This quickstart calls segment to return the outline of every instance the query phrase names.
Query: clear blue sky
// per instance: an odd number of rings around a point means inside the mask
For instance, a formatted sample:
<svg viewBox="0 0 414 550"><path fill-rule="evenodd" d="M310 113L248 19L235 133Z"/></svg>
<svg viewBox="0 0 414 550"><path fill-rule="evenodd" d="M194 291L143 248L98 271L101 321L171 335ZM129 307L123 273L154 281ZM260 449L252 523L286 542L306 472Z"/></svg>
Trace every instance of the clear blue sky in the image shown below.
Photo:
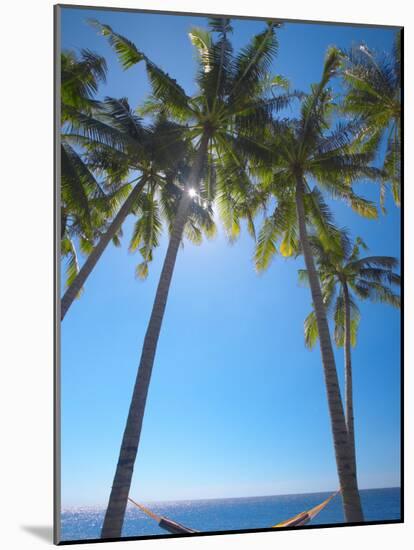
<svg viewBox="0 0 414 550"><path fill-rule="evenodd" d="M216 238L197 247L186 242L178 257L156 358L131 493L138 501L296 493L329 490L338 486L319 349L307 351L303 342L303 321L311 306L309 290L298 285L297 272L303 262L276 258L268 272L257 276L252 264L253 242L245 232L236 244L228 245L221 230ZM126 250L134 220L127 218L123 248L109 247L87 282L84 293L67 314L62 329L62 506L107 503L145 332L166 247L166 238L162 240L146 282L136 281L133 270L140 259ZM400 314L388 306L361 304L362 320L358 345L353 354L357 448L360 488L398 486L400 482ZM149 89L143 65L123 72L107 43L84 21L93 16L128 37L192 93L195 58L187 34L191 26L206 26L205 18L62 9L62 48L88 48L105 56L108 62L108 83L100 88L100 96L128 97L133 106L143 101ZM319 78L326 47L333 44L343 47L362 41L379 50L391 48L393 30L289 23L279 31L280 51L272 69L290 79L294 87L305 90ZM374 222L361 219L341 203L332 205L338 222L364 238L373 254L400 255L399 210L387 200L388 215ZM264 23L235 19L233 41L235 48L242 46ZM375 184L361 184L358 191L377 201L380 190ZM336 360L342 384L343 356L339 349Z"/></svg>

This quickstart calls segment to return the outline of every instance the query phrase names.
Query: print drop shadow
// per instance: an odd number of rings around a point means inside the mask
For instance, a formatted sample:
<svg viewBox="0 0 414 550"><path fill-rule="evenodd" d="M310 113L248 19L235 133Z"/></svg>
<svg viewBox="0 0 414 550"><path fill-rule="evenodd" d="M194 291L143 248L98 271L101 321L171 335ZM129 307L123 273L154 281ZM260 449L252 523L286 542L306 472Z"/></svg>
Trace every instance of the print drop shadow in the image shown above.
<svg viewBox="0 0 414 550"><path fill-rule="evenodd" d="M33 525L22 525L21 529L47 542L52 543L53 541L53 526Z"/></svg>

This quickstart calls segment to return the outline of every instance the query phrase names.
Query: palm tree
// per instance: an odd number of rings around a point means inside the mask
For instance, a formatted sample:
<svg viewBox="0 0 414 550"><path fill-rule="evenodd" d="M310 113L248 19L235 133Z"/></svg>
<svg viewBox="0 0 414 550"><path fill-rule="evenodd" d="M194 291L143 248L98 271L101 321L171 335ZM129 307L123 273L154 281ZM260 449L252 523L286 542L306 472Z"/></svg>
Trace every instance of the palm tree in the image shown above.
<svg viewBox="0 0 414 550"><path fill-rule="evenodd" d="M266 217L258 237L255 255L256 269L265 269L277 251L277 244L280 240L280 252L286 256L303 253L308 275L320 339L322 359L339 481L346 522L363 522L363 516L350 447L348 443L346 425L329 329L319 280L308 235L308 227L312 227L328 250L338 250L341 245L343 233L335 227L332 216L318 186L325 190L334 198L342 198L359 213L372 218L377 216L375 205L352 192L352 183L362 177L378 177L379 170L367 166L373 154L352 152L353 138L357 129L353 122L339 125L329 132L330 116L333 109L332 94L327 84L339 67L340 57L337 50L331 48L327 54L320 84L312 86L311 91L302 102L299 118L285 124L285 128L278 127L268 138L267 146L273 153L272 164L265 163L257 167L257 173L262 179L262 184L269 194L271 204L276 203L275 211ZM313 190L310 186L310 177L317 183Z"/></svg>
<svg viewBox="0 0 414 550"><path fill-rule="evenodd" d="M241 159L240 150L247 156L254 156L261 148L248 137L251 129L263 124L269 119L269 113L288 104L292 96L288 94L268 96L263 93L262 78L267 75L278 45L275 33L275 25L271 23L248 44L238 55L234 55L228 36L232 30L228 19L215 19L210 21L211 32L193 28L189 36L197 50L199 66L196 78L198 90L193 97L188 96L182 87L126 38L114 32L108 25L92 22L107 39L117 53L122 65L126 70L137 63L144 62L152 89L152 95L144 106L144 113L157 113L171 118L187 125L187 139L195 144L192 166L184 186L174 221L149 323L143 344L140 362L109 501L101 534L102 538L116 538L120 536L140 437L147 395L158 341L177 255L190 207L197 196L202 201L212 201L216 194L222 207L226 211L226 189L237 189L238 195L243 195L248 186L248 178L245 171L245 161ZM234 178L235 173L243 177Z"/></svg>
<svg viewBox="0 0 414 550"><path fill-rule="evenodd" d="M364 149L379 151L382 143L386 142L386 153L384 163L386 178L382 181L381 192L381 201L383 205L385 188L384 181L391 181L394 200L396 204L400 205L400 174L401 152L401 31L396 32L392 55L380 55L372 51L364 44L354 48L349 53L343 52L343 58L341 72L346 89L343 105L344 112L359 117L363 128L360 136L360 140Z"/></svg>
<svg viewBox="0 0 414 550"><path fill-rule="evenodd" d="M366 250L366 244L358 237L352 248L346 243L339 255L325 250L321 242L317 239L312 239L311 243L316 259L319 276L321 283L323 300L327 313L333 316L335 328L334 333L335 343L340 347L344 347L345 383L345 418L356 471L356 462L354 424L352 368L351 361L351 346L355 346L360 319L359 309L352 293L359 299L390 304L395 307L400 307L400 297L393 291L393 287L400 285L400 276L393 271L398 265L396 258L385 256L375 256L361 257L360 252L361 247ZM307 317L304 324L305 338L306 345L310 348L314 346L318 337L318 330L314 310ZM308 281L307 270L299 270L299 276L302 281Z"/></svg>

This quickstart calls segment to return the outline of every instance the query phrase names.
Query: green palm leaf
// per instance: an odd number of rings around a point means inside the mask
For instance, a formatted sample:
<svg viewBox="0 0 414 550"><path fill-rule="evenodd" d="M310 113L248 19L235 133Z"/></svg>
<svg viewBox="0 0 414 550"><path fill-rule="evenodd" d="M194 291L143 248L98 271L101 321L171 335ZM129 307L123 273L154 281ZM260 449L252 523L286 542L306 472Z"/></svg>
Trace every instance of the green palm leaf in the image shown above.
<svg viewBox="0 0 414 550"><path fill-rule="evenodd" d="M107 38L110 44L116 52L122 66L125 70L145 59L144 54L138 50L134 44L126 38L119 34L115 33L109 25L102 24L98 21L90 18L89 23L99 31L103 36Z"/></svg>

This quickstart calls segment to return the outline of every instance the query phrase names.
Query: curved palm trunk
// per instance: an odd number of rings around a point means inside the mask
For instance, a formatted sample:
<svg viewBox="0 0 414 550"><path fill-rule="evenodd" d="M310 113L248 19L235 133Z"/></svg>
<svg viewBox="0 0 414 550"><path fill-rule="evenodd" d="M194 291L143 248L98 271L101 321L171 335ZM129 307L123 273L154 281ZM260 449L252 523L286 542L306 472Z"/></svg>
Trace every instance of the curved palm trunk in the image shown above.
<svg viewBox="0 0 414 550"><path fill-rule="evenodd" d="M82 267L65 293L61 300L61 320L63 320L67 312L78 294L109 243L116 234L125 219L130 212L133 205L143 186L143 178L140 182L136 185L118 212L107 230L86 260Z"/></svg>
<svg viewBox="0 0 414 550"><path fill-rule="evenodd" d="M363 522L363 515L354 467L348 437L335 362L326 314L319 281L308 239L303 198L304 194L304 185L303 178L299 175L296 186L296 205L299 229L299 233L309 280L314 308L316 315L328 403L340 489L342 496L345 519L348 522Z"/></svg>
<svg viewBox="0 0 414 550"><path fill-rule="evenodd" d="M189 194L184 192L180 200L161 274L147 330L143 344L140 362L120 451L113 483L101 533L101 538L120 538L121 534L133 472L134 466L139 444L147 397L155 356L157 344L161 328L178 250L181 242L191 200ZM202 138L189 179L189 184L197 186L201 176L201 171L207 151L209 137L205 135Z"/></svg>
<svg viewBox="0 0 414 550"><path fill-rule="evenodd" d="M346 283L343 284L344 302L344 318L345 322L344 341L345 376L345 418L347 427L350 450L353 458L355 475L357 474L354 426L353 397L352 368L351 361L351 327L350 304L348 288Z"/></svg>

